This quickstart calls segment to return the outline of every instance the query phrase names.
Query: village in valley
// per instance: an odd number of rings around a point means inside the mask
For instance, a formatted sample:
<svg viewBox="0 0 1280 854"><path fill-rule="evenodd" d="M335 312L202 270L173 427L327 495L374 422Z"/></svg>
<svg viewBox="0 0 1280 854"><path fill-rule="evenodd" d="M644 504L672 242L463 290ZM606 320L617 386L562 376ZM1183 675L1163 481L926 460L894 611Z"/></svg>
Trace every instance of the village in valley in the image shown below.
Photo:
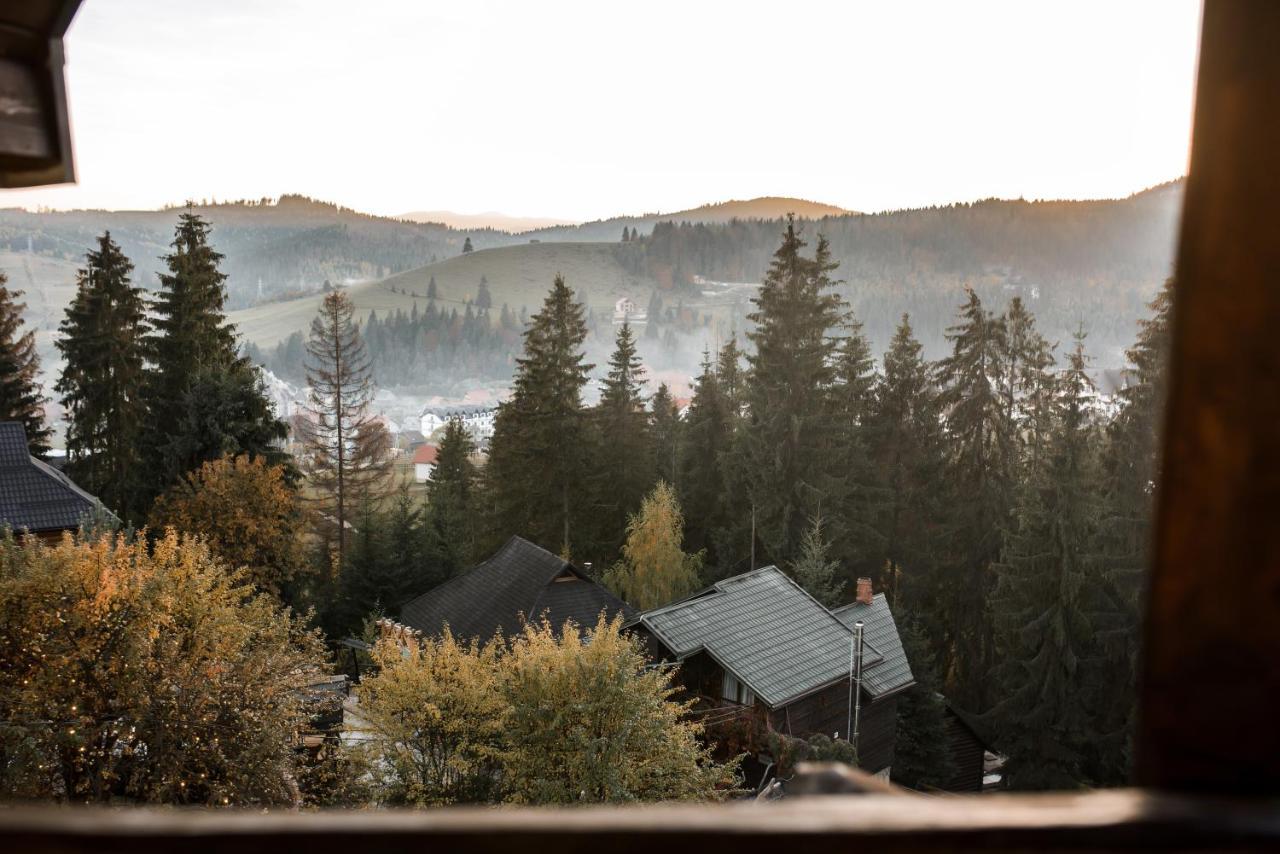
<svg viewBox="0 0 1280 854"><path fill-rule="evenodd" d="M1141 519L1148 501L1132 481L1096 478L1120 454L1153 460L1149 426L1167 321L1168 289L1155 298L1122 390L1098 393L1081 335L1059 356L1018 296L996 315L969 289L951 331L952 354L928 364L906 314L880 360L837 293L826 241L793 217L779 222L781 242L752 302L748 331L705 353L688 400L650 386L634 330L645 318L620 299L610 329L614 344L590 405L584 307L561 276L527 323L511 386L498 403L429 404L399 424L377 409L379 390L347 291L327 288L308 336L306 399L284 407L266 370L242 354L224 311L225 285L209 222L181 212L157 297L148 301L109 232L97 239L59 330L61 429L47 423L32 334L22 334L15 293L3 287L9 420L0 424L0 558L5 637L8 794L70 801L355 806L785 797L806 763L836 763L855 787L962 793L1119 779L1130 704L1123 693L1033 724L1045 701L1022 685L1067 691L1066 660L1090 662L1072 677L1097 691L1132 664L1135 591L1124 580L1142 530L1102 526L1101 502L1130 501ZM1064 632L1028 636L1025 620L1065 619ZM1080 727L1093 727L1100 740L1070 744ZM68 682L61 674L88 669L103 675ZM1087 600L1062 601L1062 583ZM973 500L941 500L958 488Z"/></svg>

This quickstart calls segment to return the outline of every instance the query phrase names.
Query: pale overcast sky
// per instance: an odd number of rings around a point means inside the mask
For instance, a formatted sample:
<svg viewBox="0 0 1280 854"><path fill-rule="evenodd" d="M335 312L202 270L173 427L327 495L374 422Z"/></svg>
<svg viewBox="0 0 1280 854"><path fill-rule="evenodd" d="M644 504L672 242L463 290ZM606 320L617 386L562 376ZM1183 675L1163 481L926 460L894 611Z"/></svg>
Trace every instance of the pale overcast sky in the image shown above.
<svg viewBox="0 0 1280 854"><path fill-rule="evenodd" d="M0 193L0 206L148 208L192 198L254 198L297 192L378 214L441 209L591 219L765 195L801 196L865 212L994 197L1114 198L1186 172L1199 14L1197 0L1018 2L703 2L587 2L388 0L85 0L67 38L67 72L79 186Z"/></svg>

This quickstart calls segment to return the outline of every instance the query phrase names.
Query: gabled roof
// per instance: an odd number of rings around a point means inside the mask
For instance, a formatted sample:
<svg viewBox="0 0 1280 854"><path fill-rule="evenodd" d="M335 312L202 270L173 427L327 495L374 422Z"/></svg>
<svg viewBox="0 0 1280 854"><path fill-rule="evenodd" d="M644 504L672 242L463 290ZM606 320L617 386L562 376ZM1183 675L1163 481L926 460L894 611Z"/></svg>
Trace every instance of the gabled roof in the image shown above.
<svg viewBox="0 0 1280 854"><path fill-rule="evenodd" d="M79 487L60 471L29 455L24 427L18 422L0 422L0 527L9 527L16 533L24 531L35 533L74 529L100 505L98 501Z"/></svg>
<svg viewBox="0 0 1280 854"><path fill-rule="evenodd" d="M778 568L769 566L719 582L714 587L683 600L642 614L637 622L649 629L679 660L704 651L746 685L771 708L780 707L848 676L852 631ZM868 643L864 648L864 671L882 661L881 654Z"/></svg>
<svg viewBox="0 0 1280 854"><path fill-rule="evenodd" d="M431 444L422 444L417 447L414 454L413 459L413 464L429 464L434 465L438 456L438 446Z"/></svg>
<svg viewBox="0 0 1280 854"><path fill-rule="evenodd" d="M883 657L883 662L869 669L864 662L863 681L872 697L879 696L905 689L915 682L893 617L884 594L880 593L873 596L871 604L856 602L836 609L832 612L842 623L851 629L859 619L864 623L864 645L873 646Z"/></svg>
<svg viewBox="0 0 1280 854"><path fill-rule="evenodd" d="M447 623L454 636L487 640L500 630L506 636L521 630L525 619L535 620L545 616L557 629L570 619L584 627L594 626L602 610L610 619L620 613L627 620L635 615L632 609L606 589L557 556L520 537L512 537L497 553L476 567L416 598L402 607L399 621L428 635L438 635Z"/></svg>

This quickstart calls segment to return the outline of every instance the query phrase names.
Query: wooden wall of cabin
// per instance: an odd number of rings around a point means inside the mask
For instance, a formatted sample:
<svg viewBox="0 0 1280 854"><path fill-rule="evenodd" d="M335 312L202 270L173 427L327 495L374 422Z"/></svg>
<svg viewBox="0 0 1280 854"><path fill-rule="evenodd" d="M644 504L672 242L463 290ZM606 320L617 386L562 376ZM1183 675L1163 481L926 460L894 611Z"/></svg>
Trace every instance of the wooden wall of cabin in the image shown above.
<svg viewBox="0 0 1280 854"><path fill-rule="evenodd" d="M955 714L948 710L945 717L946 724L945 733L947 748L955 770L952 776L941 788L949 792L981 792L983 785L985 748L974 734Z"/></svg>
<svg viewBox="0 0 1280 854"><path fill-rule="evenodd" d="M849 688L847 680L834 684L770 713L770 724L777 731L800 738L821 734L846 738L849 718L848 710ZM860 713L859 728L860 767L874 773L892 765L896 740L896 695L871 702L864 694Z"/></svg>

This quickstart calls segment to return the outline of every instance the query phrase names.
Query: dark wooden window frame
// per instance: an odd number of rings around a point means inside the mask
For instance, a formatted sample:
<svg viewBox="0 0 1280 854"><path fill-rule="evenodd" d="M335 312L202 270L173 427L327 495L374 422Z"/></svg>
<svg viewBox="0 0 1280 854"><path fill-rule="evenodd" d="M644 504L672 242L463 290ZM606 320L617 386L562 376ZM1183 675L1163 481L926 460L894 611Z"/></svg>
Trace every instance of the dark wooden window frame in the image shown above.
<svg viewBox="0 0 1280 854"><path fill-rule="evenodd" d="M774 846L880 850L1166 848L1280 849L1280 519L1280 3L1272 0L1207 0L1203 15L1192 155L1177 260L1170 392L1143 658L1134 789L1076 794L937 797L872 795L801 798L777 803L564 809L491 809L285 814L35 808L0 809L0 837L12 851L199 851L278 852L282 846L324 852L420 850L505 851L532 846L567 852L733 851Z"/></svg>

